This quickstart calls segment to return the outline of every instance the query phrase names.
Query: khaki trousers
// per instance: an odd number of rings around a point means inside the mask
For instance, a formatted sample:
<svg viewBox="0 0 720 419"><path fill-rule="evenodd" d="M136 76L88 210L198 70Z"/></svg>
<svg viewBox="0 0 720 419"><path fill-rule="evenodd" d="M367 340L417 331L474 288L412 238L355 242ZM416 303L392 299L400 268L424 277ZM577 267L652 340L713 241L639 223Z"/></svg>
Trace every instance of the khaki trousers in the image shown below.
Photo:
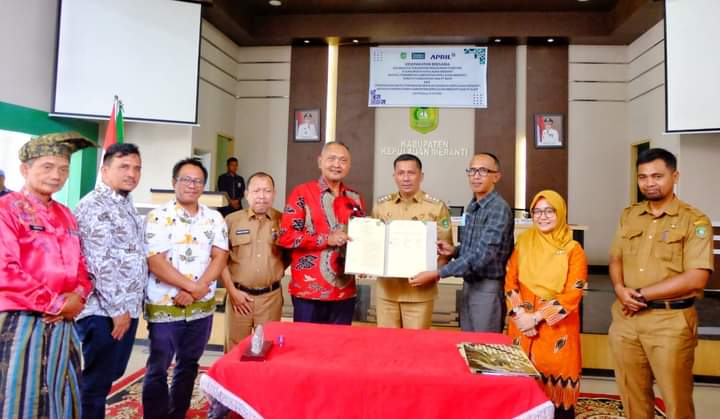
<svg viewBox="0 0 720 419"><path fill-rule="evenodd" d="M377 326L381 327L415 329L429 329L431 325L434 302L433 300L418 302L401 302L388 300L377 297L376 302Z"/></svg>
<svg viewBox="0 0 720 419"><path fill-rule="evenodd" d="M621 395L626 417L634 419L654 419L654 407L653 378L655 378L667 410L668 417L672 419L695 418L692 395L693 389L693 375L694 351L697 344L697 315L695 307L684 309L649 309L638 313L630 317L622 313L621 305L616 301L612 308L612 323L609 330L609 341L615 364L615 376Z"/></svg>
<svg viewBox="0 0 720 419"><path fill-rule="evenodd" d="M262 295L250 296L255 300L251 303L252 313L246 316L235 311L228 297L226 297L225 312L225 352L231 351L233 347L246 337L252 334L253 328L266 322L271 321L278 321L281 319L283 300L282 287Z"/></svg>

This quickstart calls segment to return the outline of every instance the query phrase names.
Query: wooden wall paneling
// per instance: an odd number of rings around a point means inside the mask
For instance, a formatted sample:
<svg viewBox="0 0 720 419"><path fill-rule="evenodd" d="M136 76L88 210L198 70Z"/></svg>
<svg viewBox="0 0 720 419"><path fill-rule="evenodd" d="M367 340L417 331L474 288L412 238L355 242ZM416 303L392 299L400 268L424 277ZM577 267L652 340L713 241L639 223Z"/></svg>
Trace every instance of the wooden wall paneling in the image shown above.
<svg viewBox="0 0 720 419"><path fill-rule="evenodd" d="M568 137L568 46L554 46L528 45L527 50L527 97L526 101L527 169L526 208L537 192L546 189L554 189L568 201L568 146L572 139ZM534 117L535 113L558 113L563 114L563 127L562 132L565 147L557 149L535 149Z"/></svg>
<svg viewBox="0 0 720 419"><path fill-rule="evenodd" d="M286 196L288 196L294 187L300 184L319 177L320 173L317 164L317 158L324 143L325 116L327 83L327 46L293 46L291 53L291 70L289 108L288 116L287 179ZM294 113L295 109L320 109L320 142L294 142Z"/></svg>
<svg viewBox="0 0 720 419"><path fill-rule="evenodd" d="M340 46L338 60L337 112L336 125L336 140L347 144L351 151L352 157L352 168L346 180L347 185L358 190L365 200L369 211L372 206L374 175L374 153L375 113L374 108L368 107L369 63L369 46Z"/></svg>
<svg viewBox="0 0 720 419"><path fill-rule="evenodd" d="M475 113L475 153L486 151L495 154L501 162L502 177L496 186L496 190L512 207L514 202L515 177L516 101L516 46L491 46L488 51L488 67L487 81L488 107L484 109L477 109Z"/></svg>

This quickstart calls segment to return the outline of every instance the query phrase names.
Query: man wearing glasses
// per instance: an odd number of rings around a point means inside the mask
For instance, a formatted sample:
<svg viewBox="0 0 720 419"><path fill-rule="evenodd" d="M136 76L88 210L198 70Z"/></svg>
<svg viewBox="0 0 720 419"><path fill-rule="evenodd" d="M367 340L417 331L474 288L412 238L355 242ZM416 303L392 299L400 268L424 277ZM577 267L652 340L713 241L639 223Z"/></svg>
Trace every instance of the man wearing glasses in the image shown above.
<svg viewBox="0 0 720 419"><path fill-rule="evenodd" d="M454 246L442 240L438 241L438 254L455 259L438 270L422 272L410 280L410 285L419 286L436 281L444 277L456 276L464 278L460 318L461 329L465 331L501 332L504 324L505 307L503 294L505 266L513 248L514 221L511 209L507 203L494 189L501 176L499 160L491 152L474 155L466 172L473 197L465 212L464 227L459 246Z"/></svg>
<svg viewBox="0 0 720 419"><path fill-rule="evenodd" d="M150 353L147 363L147 373L144 381L142 398L145 418L184 418L189 407L194 383L198 369L198 362L209 339L215 307L215 281L227 264L228 237L226 224L219 213L198 202L207 178L207 171L197 159L185 159L174 165L172 182L175 193L175 199L152 211L146 216L146 241L148 256L149 279L146 291L145 315L148 322ZM176 362L170 390L168 394L167 371L174 357Z"/></svg>

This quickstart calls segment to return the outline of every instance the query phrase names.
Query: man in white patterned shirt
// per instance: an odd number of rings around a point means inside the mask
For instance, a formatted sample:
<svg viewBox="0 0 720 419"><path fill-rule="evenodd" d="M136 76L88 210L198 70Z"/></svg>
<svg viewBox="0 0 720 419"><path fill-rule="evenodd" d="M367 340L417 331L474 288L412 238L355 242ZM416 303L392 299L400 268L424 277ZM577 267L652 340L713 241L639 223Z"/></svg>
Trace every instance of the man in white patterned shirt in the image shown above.
<svg viewBox="0 0 720 419"><path fill-rule="evenodd" d="M129 144L113 144L106 151L101 168L102 181L80 201L75 211L83 250L89 272L94 279L94 288L76 323L81 340L84 362L81 385L82 418L104 418L106 399L113 381L122 377L126 368L135 338L147 277L147 267L144 240L144 225L133 204L130 193L138 184L141 173L141 159L137 145Z"/></svg>
<svg viewBox="0 0 720 419"><path fill-rule="evenodd" d="M197 159L185 159L174 165L172 182L175 192L175 199L152 211L146 216L146 241L150 276L146 290L145 316L148 322L150 349L142 397L145 418L184 418L189 407L200 358L210 337L215 301L216 280L226 265L228 253L228 237L226 224L220 213L198 202L207 178L207 171ZM167 371L174 357L176 362L169 394L168 392Z"/></svg>

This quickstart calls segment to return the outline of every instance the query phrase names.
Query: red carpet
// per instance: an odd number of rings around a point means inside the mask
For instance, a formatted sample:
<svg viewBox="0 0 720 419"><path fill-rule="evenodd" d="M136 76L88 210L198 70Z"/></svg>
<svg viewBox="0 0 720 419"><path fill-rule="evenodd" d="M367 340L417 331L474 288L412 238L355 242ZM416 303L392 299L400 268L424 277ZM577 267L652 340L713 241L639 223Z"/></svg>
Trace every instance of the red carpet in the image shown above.
<svg viewBox="0 0 720 419"><path fill-rule="evenodd" d="M106 408L106 417L110 419L134 419L143 417L141 399L142 385L145 369L143 368L115 383L108 398L108 404ZM618 396L605 394L587 394L583 393L576 408L576 419L622 419L622 404ZM199 377L196 382L190 409L186 418L197 419L203 419L207 417L208 404L207 400L201 393L198 386ZM656 398L656 418L665 418L663 401ZM200 374L207 370L207 367L200 367Z"/></svg>
<svg viewBox="0 0 720 419"><path fill-rule="evenodd" d="M106 418L115 419L134 419L143 417L142 398L142 386L145 369L143 368L116 382L112 387L106 408ZM201 393L199 389L199 375L203 373L209 368L201 366L196 381L190 408L186 417L190 419L202 419L207 417L208 404L207 400ZM169 381L172 376L172 368L168 374Z"/></svg>

